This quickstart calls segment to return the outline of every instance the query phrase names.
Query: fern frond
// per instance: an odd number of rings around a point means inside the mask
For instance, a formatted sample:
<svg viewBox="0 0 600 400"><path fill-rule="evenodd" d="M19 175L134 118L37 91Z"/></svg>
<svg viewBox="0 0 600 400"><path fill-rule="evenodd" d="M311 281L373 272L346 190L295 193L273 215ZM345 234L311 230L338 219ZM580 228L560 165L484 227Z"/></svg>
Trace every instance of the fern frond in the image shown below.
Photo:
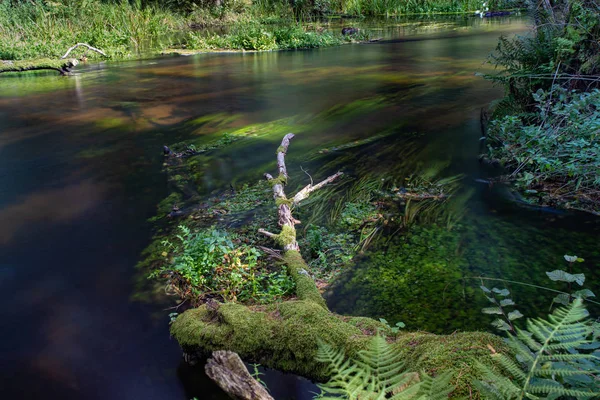
<svg viewBox="0 0 600 400"><path fill-rule="evenodd" d="M425 373L422 373L421 378L421 383L418 395L417 400L447 400L449 395L454 389L450 384L453 375L450 370L433 378Z"/></svg>
<svg viewBox="0 0 600 400"><path fill-rule="evenodd" d="M583 306L581 300L577 299L570 306L557 309L546 319L527 320L527 330L517 329L517 336L509 335L508 343L515 350L517 358L521 365L503 354L493 357L504 371L514 378L514 381L506 378L486 367L480 366L485 379L477 384L481 391L491 398L512 399L537 398L538 395L548 395L554 398L561 396L570 396L578 398L589 398L600 393L576 382L585 382L582 378L598 372L600 365L600 359L594 354L578 353L578 347L592 346L595 342L588 339L593 336L593 328L586 320L588 313ZM565 382L575 386L565 387Z"/></svg>
<svg viewBox="0 0 600 400"><path fill-rule="evenodd" d="M328 364L327 370L331 378L327 383L319 385L322 392L319 399L339 399L340 397L351 400L424 400L445 398L455 389L449 384L451 377L450 373L442 374L435 378L424 375L421 380L418 373L406 371L403 359L397 349L386 341L384 337L374 336L366 348L358 353L356 360L346 359L343 351L334 349L328 345L320 342L316 360Z"/></svg>

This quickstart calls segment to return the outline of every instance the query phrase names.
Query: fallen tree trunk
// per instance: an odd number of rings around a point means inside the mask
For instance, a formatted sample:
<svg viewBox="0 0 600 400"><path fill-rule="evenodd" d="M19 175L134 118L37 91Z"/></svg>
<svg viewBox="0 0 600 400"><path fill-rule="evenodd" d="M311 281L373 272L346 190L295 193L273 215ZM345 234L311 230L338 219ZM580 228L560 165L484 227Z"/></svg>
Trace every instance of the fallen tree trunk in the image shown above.
<svg viewBox="0 0 600 400"><path fill-rule="evenodd" d="M66 75L70 74L71 70L79 64L79 60L75 59L64 60L38 59L40 60L16 61L0 61L0 73L33 71L38 70L53 70L58 72L62 75Z"/></svg>
<svg viewBox="0 0 600 400"><path fill-rule="evenodd" d="M295 225L301 223L292 216L292 208L316 190L338 178L342 173L338 172L316 185L309 184L289 200L284 190L288 177L285 161L285 156L293 134L287 134L277 152L278 178L265 174L273 189L273 196L278 207L280 233L273 233L260 229L261 233L273 239L284 250L282 257L288 273L295 283L297 299L264 306L249 307L240 304L211 302L183 313L171 324L171 334L178 342L186 354L195 354L205 356L216 350L229 350L239 354L243 359L284 371L296 373L311 379L323 380L327 378L328 370L325 365L316 361L318 342L324 342L344 350L348 356L354 355L366 346L372 336L380 332L394 339L399 352L405 356L409 368L414 371L424 370L430 373L450 368L461 370L455 381L459 393L469 393L469 383L477 373L473 361L485 362L492 354L507 349L501 338L491 334L476 332L441 336L418 332L394 335L388 325L367 317L346 317L330 312L324 300L308 272L308 268L299 251L296 235Z"/></svg>

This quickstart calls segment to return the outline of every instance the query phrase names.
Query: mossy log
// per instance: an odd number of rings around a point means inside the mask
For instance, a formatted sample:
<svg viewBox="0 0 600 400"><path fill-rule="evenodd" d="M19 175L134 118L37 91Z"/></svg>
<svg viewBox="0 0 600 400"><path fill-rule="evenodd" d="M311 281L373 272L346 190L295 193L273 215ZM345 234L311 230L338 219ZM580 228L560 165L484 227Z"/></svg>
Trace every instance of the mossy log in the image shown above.
<svg viewBox="0 0 600 400"><path fill-rule="evenodd" d="M293 300L258 308L231 303L220 304L216 306L205 305L184 312L172 324L171 333L186 353L207 356L213 351L226 349L238 353L242 359L283 371L295 373L319 381L327 380L327 367L315 360L319 341L325 342L342 349L350 356L365 348L370 338L378 332L389 335L405 358L407 367L414 371L424 370L433 373L449 369L457 370L455 381L458 393L467 393L471 381L478 374L474 365L475 361L490 362L493 354L506 351L506 347L501 338L491 334L478 332L457 333L450 335L435 335L423 332L405 333L395 337L387 326L370 318L340 316L309 300Z"/></svg>
<svg viewBox="0 0 600 400"><path fill-rule="evenodd" d="M470 390L470 383L477 374L474 361L484 362L494 354L507 351L502 339L492 334L477 332L463 333L441 336L420 332L395 335L386 324L369 318L341 316L331 312L309 274L307 266L300 253L294 225L301 223L292 216L292 207L311 193L340 176L341 171L316 185L311 183L290 200L286 197L284 189L288 177L284 159L290 141L295 135L287 134L277 152L279 175L276 179L266 173L267 180L271 183L278 210L281 233L275 234L260 229L260 232L272 238L283 250L283 261L296 286L296 299L266 306L249 307L240 304L211 302L183 313L172 323L171 332L186 354L197 354L205 357L215 350L228 350L234 352L247 361L256 362L268 367L301 375L311 379L322 380L327 378L327 367L315 360L319 342L323 342L342 349L350 357L365 348L372 336L379 332L391 339L406 358L408 367L414 371L424 370L431 374L449 368L460 371L456 375L457 394L467 394Z"/></svg>
<svg viewBox="0 0 600 400"><path fill-rule="evenodd" d="M58 72L62 75L68 75L74 67L76 67L80 62L76 59L70 59L66 60L62 59L57 60L49 59L40 59L36 60L14 61L0 61L0 73L15 72L22 72L40 70L53 70Z"/></svg>

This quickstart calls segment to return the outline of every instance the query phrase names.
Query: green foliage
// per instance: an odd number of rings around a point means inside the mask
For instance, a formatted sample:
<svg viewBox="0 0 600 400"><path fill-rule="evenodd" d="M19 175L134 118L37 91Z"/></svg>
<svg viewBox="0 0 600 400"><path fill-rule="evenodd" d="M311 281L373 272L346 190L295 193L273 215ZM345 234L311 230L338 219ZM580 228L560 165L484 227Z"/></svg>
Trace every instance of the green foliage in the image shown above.
<svg viewBox="0 0 600 400"><path fill-rule="evenodd" d="M168 276L171 284L179 296L196 302L212 297L217 297L225 301L256 302L271 302L292 293L294 288L293 282L285 273L278 271L273 272L261 266L259 262L260 253L253 247L234 243L235 236L213 228L195 233L185 226L179 226L180 234L176 235L179 242L175 244L163 241L166 250L163 254L166 258L171 251L174 255L171 262L152 273L151 277Z"/></svg>
<svg viewBox="0 0 600 400"><path fill-rule="evenodd" d="M546 204L558 203L567 206L597 209L596 205L588 204L597 200L600 187L600 144L598 140L600 129L600 111L597 106L600 102L600 90L596 89L586 93L568 92L556 86L552 92L539 91L533 95L538 116L533 120L525 113L505 117L491 122L489 130L491 156L500 160L512 173L519 188L527 190L533 195L552 191L552 195L545 196L543 200Z"/></svg>
<svg viewBox="0 0 600 400"><path fill-rule="evenodd" d="M188 32L185 41L185 46L190 49L220 49L243 50L271 50L312 48L344 44L344 40L341 36L326 32L309 32L299 25L293 24L287 26L274 28L254 22L235 24L229 33L221 35L198 32Z"/></svg>
<svg viewBox="0 0 600 400"><path fill-rule="evenodd" d="M88 1L62 0L50 2L35 1L25 2L14 2L3 0L0 3L0 59L21 60L19 59L60 58L73 44L83 42L103 50L111 57L124 58L137 56L140 52L159 47L162 41L183 27L184 21L181 16L168 12L158 6L141 7L140 3L123 1L114 3L106 3L92 0ZM87 53L89 59L100 55L81 49L73 52L74 56Z"/></svg>
<svg viewBox="0 0 600 400"><path fill-rule="evenodd" d="M512 380L492 370L488 366L479 365L486 378L476 383L487 399L508 399L541 398L554 399L560 396L568 396L582 399L600 395L600 385L597 377L592 374L598 373L600 365L598 334L588 319L588 311L583 307L581 299L577 299L567 307L557 309L546 319L531 319L527 321L527 330L516 329L516 335L509 335L508 344L516 354L516 360L504 354L494 355L495 360L505 374L512 377Z"/></svg>
<svg viewBox="0 0 600 400"><path fill-rule="evenodd" d="M491 307L483 308L482 312L486 314L498 315L502 316L492 322L492 326L502 331L510 331L515 332L515 328L513 324L513 321L519 318L523 317L523 315L519 310L515 309L512 311L507 311L507 307L515 306L515 302L509 297L510 293L508 289L501 289L495 288L489 289L482 283L480 287L485 294L486 298L494 305Z"/></svg>
<svg viewBox="0 0 600 400"><path fill-rule="evenodd" d="M298 241L304 258L307 262L314 276L320 279L330 280L334 276L346 265L350 262L355 254L356 236L350 233L333 231L324 227L310 224L307 227L301 239Z"/></svg>
<svg viewBox="0 0 600 400"><path fill-rule="evenodd" d="M329 345L320 343L317 355L317 361L328 364L329 382L319 385L322 392L318 398L325 399L345 398L350 400L417 399L425 400L432 399L446 399L455 388L449 384L453 373L447 372L439 375L435 378L422 374L407 371L402 356L395 347L387 343L384 337L377 335L371 339L366 349L359 351L354 359L347 358L344 351L335 349Z"/></svg>
<svg viewBox="0 0 600 400"><path fill-rule="evenodd" d="M595 79L590 79L589 75L597 75L600 70L600 22L598 18L600 6L597 2L588 0L562 0L551 3L543 3L529 2L528 5L533 16L536 30L531 34L520 36L510 39L505 37L501 38L495 53L489 61L502 69L497 75L489 75L488 78L505 85L508 99L522 108L530 110L531 93L540 89L549 90L554 83L558 84L567 89L587 89Z"/></svg>

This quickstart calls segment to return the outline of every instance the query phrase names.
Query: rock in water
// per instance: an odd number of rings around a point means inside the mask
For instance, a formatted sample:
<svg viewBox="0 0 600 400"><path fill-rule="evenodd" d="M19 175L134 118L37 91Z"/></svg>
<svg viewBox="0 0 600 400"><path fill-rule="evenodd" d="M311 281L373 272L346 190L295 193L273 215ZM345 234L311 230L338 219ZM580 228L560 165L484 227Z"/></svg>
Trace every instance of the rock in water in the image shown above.
<svg viewBox="0 0 600 400"><path fill-rule="evenodd" d="M342 29L342 35L351 35L355 34L359 32L359 30L358 28L350 27L346 27Z"/></svg>

